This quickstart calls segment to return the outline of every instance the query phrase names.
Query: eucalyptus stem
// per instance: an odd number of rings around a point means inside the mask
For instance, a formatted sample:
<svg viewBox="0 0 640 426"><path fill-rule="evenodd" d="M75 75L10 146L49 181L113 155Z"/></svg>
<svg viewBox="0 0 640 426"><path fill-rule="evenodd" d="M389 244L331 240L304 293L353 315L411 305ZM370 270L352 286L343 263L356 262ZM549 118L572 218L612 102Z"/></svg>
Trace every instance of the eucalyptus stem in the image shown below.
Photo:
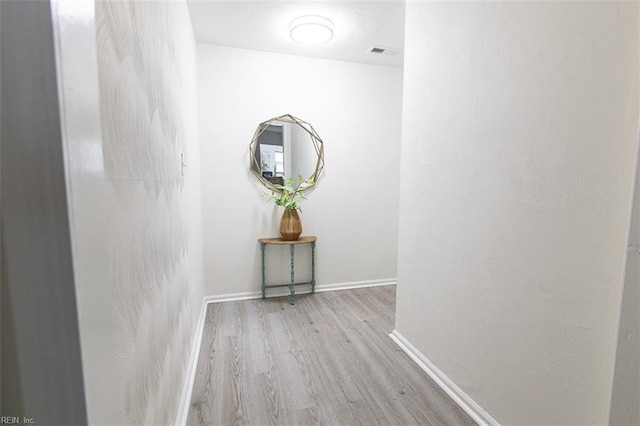
<svg viewBox="0 0 640 426"><path fill-rule="evenodd" d="M298 185L293 186L294 182L293 178L286 179L287 185L275 185L275 189L270 192L272 193L262 193L272 199L276 204L285 208L285 209L298 210L300 209L297 203L296 199L306 199L301 191L308 188L314 184L313 178L305 179L299 175L298 178Z"/></svg>

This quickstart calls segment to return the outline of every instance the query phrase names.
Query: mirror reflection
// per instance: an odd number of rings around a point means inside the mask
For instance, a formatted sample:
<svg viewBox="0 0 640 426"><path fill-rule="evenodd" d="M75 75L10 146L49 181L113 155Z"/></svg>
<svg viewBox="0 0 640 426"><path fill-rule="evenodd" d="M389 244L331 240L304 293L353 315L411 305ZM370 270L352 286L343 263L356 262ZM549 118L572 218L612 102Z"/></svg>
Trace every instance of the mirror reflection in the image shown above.
<svg viewBox="0 0 640 426"><path fill-rule="evenodd" d="M288 114L276 117L259 124L250 146L251 170L268 188L277 190L274 185L286 185L289 178L293 178L295 184L310 178L316 183L323 166L323 142L310 124L294 116Z"/></svg>

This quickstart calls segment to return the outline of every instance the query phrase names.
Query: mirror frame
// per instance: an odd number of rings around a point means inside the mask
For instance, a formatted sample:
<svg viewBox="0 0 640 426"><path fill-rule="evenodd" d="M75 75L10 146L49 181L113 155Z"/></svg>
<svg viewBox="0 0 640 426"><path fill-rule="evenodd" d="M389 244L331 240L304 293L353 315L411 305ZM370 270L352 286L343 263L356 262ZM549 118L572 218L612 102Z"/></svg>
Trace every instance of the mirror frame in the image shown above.
<svg viewBox="0 0 640 426"><path fill-rule="evenodd" d="M249 146L250 156L250 170L259 180L264 186L273 191L281 193L283 191L277 188L274 184L265 178L260 172L261 169L256 157L256 151L259 146L258 141L260 136L268 127L272 122L277 121L298 125L302 128L309 134L317 156L317 160L314 173L310 176L305 176L304 179L313 179L313 184L303 190L311 188L317 183L324 166L324 143L311 124L301 119L290 114L285 114L280 116L274 117L259 124L256 130Z"/></svg>

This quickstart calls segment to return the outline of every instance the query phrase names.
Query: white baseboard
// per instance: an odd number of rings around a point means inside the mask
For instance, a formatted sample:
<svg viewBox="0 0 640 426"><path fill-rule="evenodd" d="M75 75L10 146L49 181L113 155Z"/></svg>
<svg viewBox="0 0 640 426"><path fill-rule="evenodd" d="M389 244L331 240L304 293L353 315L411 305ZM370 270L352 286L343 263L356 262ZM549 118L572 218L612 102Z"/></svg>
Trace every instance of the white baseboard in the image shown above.
<svg viewBox="0 0 640 426"><path fill-rule="evenodd" d="M393 330L389 337L420 367L452 398L454 402L480 425L484 425L499 426L499 423L494 419L475 402L425 356L396 330Z"/></svg>
<svg viewBox="0 0 640 426"><path fill-rule="evenodd" d="M321 292L353 289L360 288L383 286L391 285L395 285L397 282L395 278L390 279L386 279L372 280L351 282L331 284L324 284L316 286L316 292Z"/></svg>
<svg viewBox="0 0 640 426"><path fill-rule="evenodd" d="M181 426L186 425L188 414L196 372L198 360L201 344L207 306L207 302L203 300L199 317L192 343L191 352L185 375L184 384L179 405L175 424Z"/></svg>
<svg viewBox="0 0 640 426"><path fill-rule="evenodd" d="M371 287L391 285L396 285L396 278L384 279L328 284L320 284L316 285L315 292L321 292ZM205 296L204 303L215 303L244 300L257 299L262 297L261 290L257 291L211 296ZM277 288L268 289L267 297L276 297L289 295L289 290L285 287ZM310 284L304 286L296 287L296 293L302 294L309 293L310 289Z"/></svg>

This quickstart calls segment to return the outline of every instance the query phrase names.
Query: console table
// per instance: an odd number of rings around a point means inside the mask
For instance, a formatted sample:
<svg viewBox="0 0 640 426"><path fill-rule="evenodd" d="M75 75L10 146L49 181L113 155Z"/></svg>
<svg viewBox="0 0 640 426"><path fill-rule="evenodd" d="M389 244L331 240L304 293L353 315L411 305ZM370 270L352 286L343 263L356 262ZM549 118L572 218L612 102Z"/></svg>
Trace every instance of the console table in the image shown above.
<svg viewBox="0 0 640 426"><path fill-rule="evenodd" d="M315 293L315 245L317 238L314 236L301 236L298 240L288 241L281 238L262 238L258 239L261 245L261 261L262 283L262 298L265 299L266 288L283 287L288 287L290 291L290 304L295 304L295 285L311 285L311 293ZM289 245L290 251L290 283L284 284L266 285L266 277L265 254L267 245ZM295 255L295 246L299 244L310 244L311 248L311 281L296 283L294 275Z"/></svg>

